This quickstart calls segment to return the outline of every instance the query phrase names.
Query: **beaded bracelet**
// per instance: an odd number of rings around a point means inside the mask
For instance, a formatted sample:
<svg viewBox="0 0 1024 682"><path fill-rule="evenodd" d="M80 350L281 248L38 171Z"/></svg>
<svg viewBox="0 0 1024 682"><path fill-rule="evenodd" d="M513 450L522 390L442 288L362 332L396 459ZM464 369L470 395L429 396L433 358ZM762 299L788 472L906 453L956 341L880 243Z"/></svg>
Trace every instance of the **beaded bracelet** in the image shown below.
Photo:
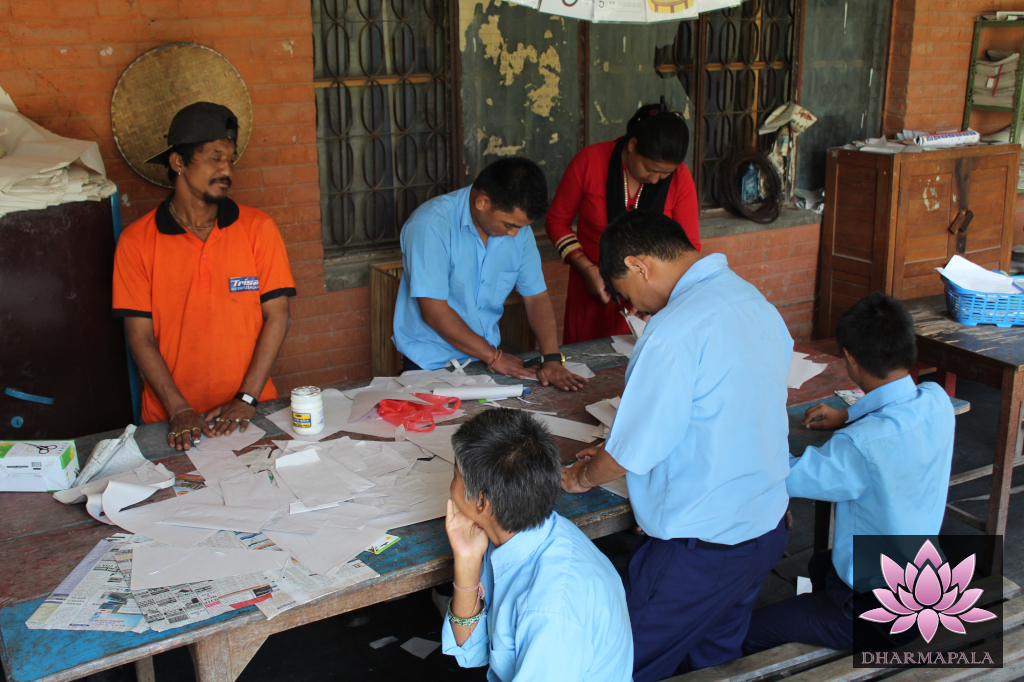
<svg viewBox="0 0 1024 682"><path fill-rule="evenodd" d="M453 598L450 598L448 604L447 615L452 624L467 627L476 624L483 616L486 605L486 601L481 601L481 607L479 612L475 615L469 618L460 618L454 615L451 609Z"/></svg>

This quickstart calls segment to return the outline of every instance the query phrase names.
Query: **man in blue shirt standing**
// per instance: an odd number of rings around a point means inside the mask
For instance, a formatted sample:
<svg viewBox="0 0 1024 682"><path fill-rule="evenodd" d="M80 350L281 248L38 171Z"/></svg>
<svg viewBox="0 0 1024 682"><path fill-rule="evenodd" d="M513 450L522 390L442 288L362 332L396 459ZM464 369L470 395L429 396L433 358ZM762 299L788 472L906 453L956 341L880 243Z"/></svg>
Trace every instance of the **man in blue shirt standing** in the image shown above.
<svg viewBox="0 0 1024 682"><path fill-rule="evenodd" d="M744 649L749 654L793 641L844 649L853 649L853 620L873 584L854 584L853 536L933 535L939 533L945 509L953 449L954 413L950 400L938 385L929 381L916 386L909 373L917 357L913 318L899 300L877 292L858 301L841 316L836 326L836 342L844 356L849 376L866 394L845 412L818 403L807 411L803 424L809 429L841 429L822 447L808 447L800 458L791 458L791 471L786 483L790 496L836 502L833 549L815 554L808 565L813 591L755 611ZM890 627L877 630L884 636ZM878 567L877 555L871 563Z"/></svg>
<svg viewBox="0 0 1024 682"><path fill-rule="evenodd" d="M678 223L668 217L634 211L612 222L601 237L601 273L608 288L628 298L639 310L654 314L636 345L626 373L626 388L604 447L591 447L576 456L582 461L563 472L562 487L575 494L625 473L634 515L647 535L631 556L626 585L634 647L633 680L645 682L727 662L737 657L763 580L782 555L788 537L783 519L788 502L785 490L788 426L785 384L794 344L779 314L757 289L733 273L720 253L701 258Z"/></svg>
<svg viewBox="0 0 1024 682"><path fill-rule="evenodd" d="M565 370L565 357L559 353L555 318L544 280L539 253L530 223L545 213L548 204L546 179L538 165L524 158L506 158L493 163L480 172L472 186L428 200L414 211L402 230L403 269L393 323L395 345L404 358L402 371L442 368L452 359L462 362L475 357L494 372L521 379L536 378L545 386L552 384L564 390L578 390L585 380ZM539 368L525 367L522 360L499 350L500 336L498 325L506 299L514 287L522 294L529 323L537 338L543 358Z"/></svg>
<svg viewBox="0 0 1024 682"><path fill-rule="evenodd" d="M552 511L560 489L560 461L558 448L545 428L528 412L498 408L485 411L461 426L452 439L456 462L445 524L454 557L454 597L450 602L442 633L443 652L455 656L462 667L488 666L489 682L517 680L564 682L629 682L633 660L628 611L622 584L612 564L574 524Z"/></svg>
<svg viewBox="0 0 1024 682"><path fill-rule="evenodd" d="M666 216L631 212L610 224L600 243L600 270L609 290L615 289L641 311L653 314L635 347L626 374L626 384L607 443L576 455L581 461L563 472L563 489L578 493L625 474L635 518L647 536L633 551L625 583L634 640L634 681L647 682L739 658L753 606L765 577L782 556L788 534L783 520L788 504L785 483L788 453L787 378L793 343L781 316L753 286L732 273L723 254L699 256L678 224Z"/></svg>

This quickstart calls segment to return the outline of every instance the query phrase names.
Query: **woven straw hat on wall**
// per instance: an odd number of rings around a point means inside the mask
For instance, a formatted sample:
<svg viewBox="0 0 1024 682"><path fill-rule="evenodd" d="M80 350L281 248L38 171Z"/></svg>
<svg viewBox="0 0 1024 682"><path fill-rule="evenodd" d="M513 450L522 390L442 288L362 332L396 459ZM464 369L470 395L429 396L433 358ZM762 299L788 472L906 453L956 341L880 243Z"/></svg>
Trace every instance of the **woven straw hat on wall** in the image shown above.
<svg viewBox="0 0 1024 682"><path fill-rule="evenodd" d="M165 137L172 119L180 109L195 102L206 101L224 105L231 109L239 121L237 148L239 159L246 148L252 130L252 106L246 87L239 74L225 57L213 50L196 44L171 44L154 49L135 60L122 74L112 95L111 118L115 142L128 164L145 179L159 186L169 187L165 165L145 164L145 160L167 147Z"/></svg>

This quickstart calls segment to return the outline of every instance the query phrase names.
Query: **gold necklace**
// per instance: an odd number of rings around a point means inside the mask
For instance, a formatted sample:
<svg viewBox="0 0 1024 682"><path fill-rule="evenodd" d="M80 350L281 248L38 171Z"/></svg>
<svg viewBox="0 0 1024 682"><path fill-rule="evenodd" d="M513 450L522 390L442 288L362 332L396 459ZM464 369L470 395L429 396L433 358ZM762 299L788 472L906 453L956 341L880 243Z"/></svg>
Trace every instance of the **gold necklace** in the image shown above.
<svg viewBox="0 0 1024 682"><path fill-rule="evenodd" d="M216 225L216 218L214 219L214 223L206 227L197 227L187 224L178 214L174 207L173 203L169 203L170 212L177 222L182 226L192 231L205 230L210 229Z"/></svg>
<svg viewBox="0 0 1024 682"><path fill-rule="evenodd" d="M623 168L624 202L624 204L627 210L629 209L629 195L627 175L626 169ZM643 183L640 182L638 192L635 199L634 208L638 207L640 197L643 187Z"/></svg>

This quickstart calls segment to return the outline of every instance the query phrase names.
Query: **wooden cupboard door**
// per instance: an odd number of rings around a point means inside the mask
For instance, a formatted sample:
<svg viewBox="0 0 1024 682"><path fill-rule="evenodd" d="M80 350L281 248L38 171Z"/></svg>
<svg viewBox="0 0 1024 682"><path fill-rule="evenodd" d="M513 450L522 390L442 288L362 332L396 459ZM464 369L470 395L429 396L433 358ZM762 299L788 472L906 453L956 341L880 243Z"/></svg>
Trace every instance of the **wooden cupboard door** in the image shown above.
<svg viewBox="0 0 1024 682"><path fill-rule="evenodd" d="M960 210L962 195L957 189L957 175L966 159L923 153L919 158L902 160L899 185L896 240L891 294L903 300L943 293L944 287L934 268L944 266L955 251L956 237L948 231Z"/></svg>
<svg viewBox="0 0 1024 682"><path fill-rule="evenodd" d="M1006 152L970 158L969 174L964 180L964 199L961 203L961 211L969 210L973 217L963 235L961 242L965 250L956 252L987 269L997 269L1008 270L1013 240L1013 217L1017 192L1020 150L1019 145L997 147Z"/></svg>
<svg viewBox="0 0 1024 682"><path fill-rule="evenodd" d="M890 258L891 222L894 205L890 200L894 162L891 156L832 149L827 157L826 202L822 225L822 253L817 336L825 339L834 335L835 325L841 314L860 298L874 291L886 290Z"/></svg>

